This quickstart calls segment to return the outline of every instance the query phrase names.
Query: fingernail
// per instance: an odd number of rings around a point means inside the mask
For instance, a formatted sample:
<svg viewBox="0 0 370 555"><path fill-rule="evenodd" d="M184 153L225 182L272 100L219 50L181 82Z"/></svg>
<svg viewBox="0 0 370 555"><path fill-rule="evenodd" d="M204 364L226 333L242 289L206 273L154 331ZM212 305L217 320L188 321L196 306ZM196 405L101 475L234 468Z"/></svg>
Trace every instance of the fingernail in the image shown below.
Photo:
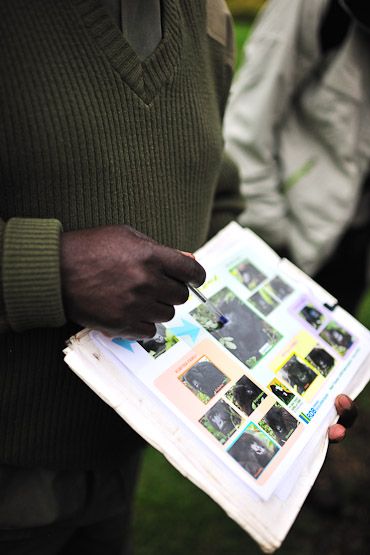
<svg viewBox="0 0 370 555"><path fill-rule="evenodd" d="M330 442L333 443L338 443L342 442L345 439L346 433L345 431L335 437L334 439L330 439Z"/></svg>
<svg viewBox="0 0 370 555"><path fill-rule="evenodd" d="M349 410L351 407L352 403L350 399L346 396L344 395L340 395L338 398L338 403L341 409L344 410Z"/></svg>
<svg viewBox="0 0 370 555"><path fill-rule="evenodd" d="M195 257L192 253L185 251L180 251L183 255L187 256L193 259L195 259Z"/></svg>

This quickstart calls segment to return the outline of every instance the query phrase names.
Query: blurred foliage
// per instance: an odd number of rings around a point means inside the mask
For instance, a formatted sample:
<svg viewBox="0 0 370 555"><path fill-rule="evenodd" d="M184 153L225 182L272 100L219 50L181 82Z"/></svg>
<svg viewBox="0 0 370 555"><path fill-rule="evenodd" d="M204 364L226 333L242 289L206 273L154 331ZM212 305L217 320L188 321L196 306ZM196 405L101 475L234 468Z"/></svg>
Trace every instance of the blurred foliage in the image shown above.
<svg viewBox="0 0 370 555"><path fill-rule="evenodd" d="M241 63L243 58L242 49L243 51L243 46L250 34L252 27L253 18L246 19L242 18L235 21L235 32L236 50L237 48L236 55L236 64L235 69L237 69Z"/></svg>
<svg viewBox="0 0 370 555"><path fill-rule="evenodd" d="M253 17L261 7L265 0L227 0L227 3L233 15L238 18L243 17Z"/></svg>

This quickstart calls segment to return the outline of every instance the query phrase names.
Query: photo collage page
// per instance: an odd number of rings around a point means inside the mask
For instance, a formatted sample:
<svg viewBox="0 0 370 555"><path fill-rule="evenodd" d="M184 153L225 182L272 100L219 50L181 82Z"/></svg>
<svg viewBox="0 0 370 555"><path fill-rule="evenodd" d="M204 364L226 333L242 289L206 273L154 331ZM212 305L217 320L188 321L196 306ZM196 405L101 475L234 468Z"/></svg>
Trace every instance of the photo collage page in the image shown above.
<svg viewBox="0 0 370 555"><path fill-rule="evenodd" d="M227 463L258 490L269 484L288 467L290 461L304 446L304 442L316 425L328 395L327 390L333 387L358 353L359 338L337 319L336 312L325 306L303 285L278 270L277 266L257 255L257 249L238 248L225 253L211 271L207 267L207 280L200 290L211 302L216 312L191 293L186 304L177 308L174 321L158 325L154 338L131 342L115 337L112 342L119 350L119 358L142 380L157 390L161 399L216 453L221 453ZM226 323L220 322L218 311L225 317Z"/></svg>
<svg viewBox="0 0 370 555"><path fill-rule="evenodd" d="M216 315L203 302L189 310L189 314L204 330L245 367L232 363L230 357L223 358L214 342L204 340L200 351L198 343L195 358L183 367L180 362L156 380L156 385L167 397L174 398L184 414L205 432L253 478L264 482L275 468L278 461L301 434L302 428L310 423L314 412L312 402L335 367L338 355L345 356L356 343L356 339L332 319L328 310L298 291L280 275L266 275L256 264L245 258L228 269L229 275L245 289L245 294L237 294L229 281L208 297L213 304L227 319L227 325L220 325ZM279 327L269 317L283 304L291 322L292 336L286 333L286 322Z"/></svg>
<svg viewBox="0 0 370 555"><path fill-rule="evenodd" d="M207 434L255 480L263 480L263 474L272 461L280 457L283 449L288 447L300 433L301 426L308 423L306 419L300 419L294 409L299 408L298 390L285 378L283 369L279 375L270 370L270 380L259 378L258 368L263 358L271 352L283 338L283 334L265 318L289 298L295 289L280 276L274 275L270 278L259 268L245 258L236 265L228 268L231 285L235 279L245 290L245 296L237 295L229 286L222 287L214 294L209 296L210 301L227 319L227 325L220 326L216 315L202 302L188 312L196 322L239 362L222 352L214 342L205 340L193 348L194 360L184 357L185 365L180 361L157 379L155 385L169 398L176 399L176 403L183 413Z"/></svg>

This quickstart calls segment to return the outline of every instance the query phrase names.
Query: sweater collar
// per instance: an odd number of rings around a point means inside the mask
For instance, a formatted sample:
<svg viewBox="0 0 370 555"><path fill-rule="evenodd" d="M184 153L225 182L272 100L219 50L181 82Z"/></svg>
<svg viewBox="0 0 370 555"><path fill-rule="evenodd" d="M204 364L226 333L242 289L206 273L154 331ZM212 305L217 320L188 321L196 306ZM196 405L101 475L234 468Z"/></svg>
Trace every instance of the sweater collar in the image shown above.
<svg viewBox="0 0 370 555"><path fill-rule="evenodd" d="M97 0L72 0L84 25L94 41L104 53L121 77L145 103L149 104L158 93L161 87L171 79L181 53L182 35L181 16L177 3L172 0L162 0L162 8L161 12L162 22L162 39L152 54L146 59L141 61L112 19L106 8Z"/></svg>

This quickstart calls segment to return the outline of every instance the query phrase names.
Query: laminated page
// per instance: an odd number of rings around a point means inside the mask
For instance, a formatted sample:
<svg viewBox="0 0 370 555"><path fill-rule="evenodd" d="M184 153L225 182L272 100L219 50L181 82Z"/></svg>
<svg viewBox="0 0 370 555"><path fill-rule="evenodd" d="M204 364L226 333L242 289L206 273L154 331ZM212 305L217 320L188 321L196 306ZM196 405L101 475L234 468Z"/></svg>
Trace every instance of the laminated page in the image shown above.
<svg viewBox="0 0 370 555"><path fill-rule="evenodd" d="M92 331L91 336L98 346L120 363L201 442L210 459L217 458L238 481L263 500L269 499L275 491L283 492L281 485L301 454L317 434L325 438L326 428L323 424L331 413L336 394L352 390L356 381L356 374L368 359L370 350L369 332L334 302L304 274L282 260L257 236L235 224L230 224L195 255L207 270L207 280L200 290L227 319L227 323L221 326L217 317L193 292L183 306L177 307L174 319L169 323L158 325L156 337L136 342L118 337L111 339Z"/></svg>

